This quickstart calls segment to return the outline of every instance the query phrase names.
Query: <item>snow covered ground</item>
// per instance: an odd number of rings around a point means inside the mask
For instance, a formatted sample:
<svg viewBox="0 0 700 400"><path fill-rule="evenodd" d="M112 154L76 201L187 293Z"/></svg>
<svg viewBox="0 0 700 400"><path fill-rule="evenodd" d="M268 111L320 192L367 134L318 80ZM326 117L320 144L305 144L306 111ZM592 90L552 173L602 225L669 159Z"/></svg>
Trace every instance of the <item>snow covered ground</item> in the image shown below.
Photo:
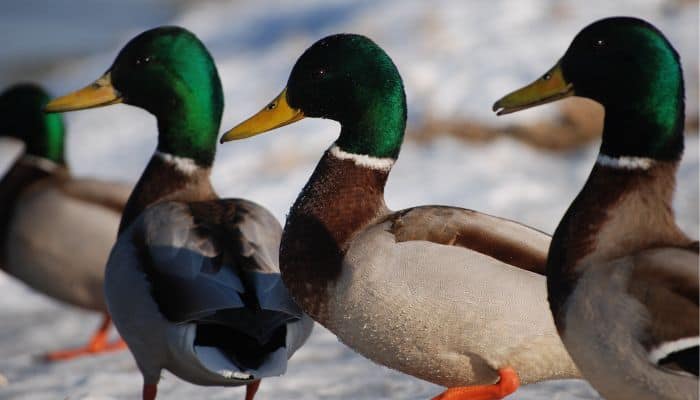
<svg viewBox="0 0 700 400"><path fill-rule="evenodd" d="M303 50L320 37L337 32L364 33L379 43L395 60L406 81L411 125L426 115L459 116L497 125L549 118L557 106L549 106L501 118L493 116L489 107L498 97L538 76L556 61L577 31L597 18L613 15L636 15L650 20L666 33L682 54L686 71L688 111L697 113L698 25L697 4L679 5L680 1L634 0L609 1L493 0L487 2L371 0L349 2L310 0L207 2L129 1L116 8L109 2L97 2L102 8L60 0L61 9L37 16L18 6L14 14L0 11L0 34L8 25L32 38L23 46L6 46L0 53L4 59L32 61L31 77L38 77L57 95L91 82L107 68L123 43L136 33L159 24L183 25L197 34L209 46L218 63L227 99L222 129L226 129L256 111L282 89L292 65ZM446 204L466 207L518 220L550 233L584 181L594 161L597 143L565 154L537 151L506 137L487 144L470 144L446 138L419 144L408 139L387 186L387 203L395 209L421 204ZM97 316L66 307L35 293L6 276L0 276L0 373L8 379L4 386L0 378L0 399L135 399L140 393L141 378L128 352L48 365L34 358L44 351L84 343L98 322ZM219 147L213 181L221 195L249 198L266 206L282 219L322 152L337 137L338 125L329 121L307 120L274 133ZM373 364L338 342L329 332L317 326L308 344L295 355L285 376L262 382L259 399L425 399L440 392L441 388ZM77 174L133 181L137 178L155 146L155 121L150 115L126 105L67 114L69 160ZM681 168L675 206L683 229L696 238L698 234L698 136L687 137L686 153ZM582 381L561 381L525 386L510 399L596 399L595 393ZM159 389L163 399L242 398L243 389L197 388L166 373ZM2 86L24 77L19 66L0 76ZM10 150L0 143L0 164L8 161ZM94 21L107 15L116 22L99 24ZM46 60L49 66L38 69L36 60ZM71 59L57 64L60 53Z"/></svg>

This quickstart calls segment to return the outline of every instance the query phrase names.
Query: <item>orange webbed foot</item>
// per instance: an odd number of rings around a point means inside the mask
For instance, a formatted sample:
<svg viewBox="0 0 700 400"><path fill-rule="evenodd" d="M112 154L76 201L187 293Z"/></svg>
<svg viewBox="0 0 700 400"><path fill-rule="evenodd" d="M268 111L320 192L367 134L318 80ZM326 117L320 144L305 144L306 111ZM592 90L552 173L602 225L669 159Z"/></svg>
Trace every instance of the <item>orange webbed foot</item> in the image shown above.
<svg viewBox="0 0 700 400"><path fill-rule="evenodd" d="M71 349L55 351L45 354L44 358L48 361L52 362L59 361L65 361L84 356L89 356L109 352L122 350L128 348L122 339L118 339L113 342L107 342L96 345L93 341L82 347Z"/></svg>
<svg viewBox="0 0 700 400"><path fill-rule="evenodd" d="M112 342L108 342L108 333L111 322L111 318L106 314L98 330L93 336L88 344L82 347L72 349L50 352L43 357L48 361L64 361L83 356L93 355L101 353L123 350L127 348L126 344L122 339L118 339Z"/></svg>
<svg viewBox="0 0 700 400"><path fill-rule="evenodd" d="M490 385L485 385L461 387L450 388L431 400L499 400L512 393L520 386L520 381L516 372L513 368L507 367L498 370L500 378L497 383Z"/></svg>

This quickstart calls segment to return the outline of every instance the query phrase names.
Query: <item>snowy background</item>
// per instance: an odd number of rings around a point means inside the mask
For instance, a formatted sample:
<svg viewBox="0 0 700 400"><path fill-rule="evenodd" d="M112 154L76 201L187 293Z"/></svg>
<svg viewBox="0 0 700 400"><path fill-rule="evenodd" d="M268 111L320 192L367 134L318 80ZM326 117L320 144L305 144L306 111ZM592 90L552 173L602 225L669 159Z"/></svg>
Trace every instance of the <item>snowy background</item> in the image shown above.
<svg viewBox="0 0 700 400"><path fill-rule="evenodd" d="M43 82L56 96L90 83L107 69L121 46L138 32L163 24L181 25L195 32L210 49L217 62L225 90L226 107L221 130L227 129L256 111L280 91L297 56L317 39L336 32L362 33L372 38L392 56L405 80L409 107L409 131L430 118L467 120L501 129L513 124L534 124L559 119L559 105L551 105L496 119L490 105L502 95L538 77L560 57L577 31L596 19L614 15L631 15L648 19L666 33L685 61L689 130L697 131L698 85L698 2L679 0L558 1L554 0L429 1L369 0L346 2L321 0L251 1L135 1L19 0L0 3L0 89L19 80ZM597 140L562 153L539 150L506 136L488 142L470 142L443 135L419 142L409 134L386 190L387 203L395 209L424 204L442 204L466 207L514 219L551 233L585 180L597 153ZM45 351L84 344L98 323L98 316L60 305L0 273L0 399L130 399L140 397L141 377L128 352L53 364L42 363L35 357ZM322 153L338 135L336 122L308 119L277 132L219 147L213 175L214 185L222 196L245 197L266 206L282 219ZM332 334L317 326L308 344L295 355L285 376L263 381L258 399L427 399L443 389L371 363L338 342ZM76 174L135 182L155 147L156 129L154 117L136 108L122 105L67 114L69 162ZM683 229L694 237L698 237L698 132L688 132L675 206ZM557 381L523 387L508 399L596 399L595 392L582 381ZM166 372L159 387L160 399L243 398L242 388L201 388L183 382ZM0 142L0 174L16 153L13 146Z"/></svg>

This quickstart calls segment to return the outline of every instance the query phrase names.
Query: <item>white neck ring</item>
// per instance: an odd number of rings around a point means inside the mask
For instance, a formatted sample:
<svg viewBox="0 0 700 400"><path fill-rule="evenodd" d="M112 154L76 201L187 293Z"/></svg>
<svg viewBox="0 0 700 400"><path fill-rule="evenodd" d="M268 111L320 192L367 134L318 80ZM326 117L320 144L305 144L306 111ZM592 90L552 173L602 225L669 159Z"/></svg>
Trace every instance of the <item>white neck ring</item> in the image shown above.
<svg viewBox="0 0 700 400"><path fill-rule="evenodd" d="M393 158L380 158L367 155L356 154L343 151L338 145L334 144L330 149L330 154L339 159L353 161L355 165L366 168L387 172L391 169L395 161Z"/></svg>
<svg viewBox="0 0 700 400"><path fill-rule="evenodd" d="M165 153L157 150L154 154L168 164L173 166L179 171L187 175L190 175L200 168L193 159L186 157L182 157L173 155L169 153Z"/></svg>
<svg viewBox="0 0 700 400"><path fill-rule="evenodd" d="M53 161L46 158L41 157L28 154L24 154L21 159L24 162L43 170L47 172L52 172L59 168L59 164Z"/></svg>
<svg viewBox="0 0 700 400"><path fill-rule="evenodd" d="M648 170L654 164L655 160L651 158L641 157L622 156L620 157L612 157L601 153L598 157L597 164L607 167L619 169L636 170Z"/></svg>

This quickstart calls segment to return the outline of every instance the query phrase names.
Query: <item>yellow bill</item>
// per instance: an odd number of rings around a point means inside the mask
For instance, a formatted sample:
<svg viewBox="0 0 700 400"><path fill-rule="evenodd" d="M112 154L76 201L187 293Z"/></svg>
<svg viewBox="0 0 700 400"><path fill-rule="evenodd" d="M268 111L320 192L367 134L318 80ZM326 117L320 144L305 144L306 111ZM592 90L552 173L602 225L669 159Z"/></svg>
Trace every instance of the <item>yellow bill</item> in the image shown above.
<svg viewBox="0 0 700 400"><path fill-rule="evenodd" d="M530 84L505 96L493 104L493 110L500 116L557 100L570 96L574 94L574 89L573 85L565 80L561 68L560 64L557 64L541 78Z"/></svg>
<svg viewBox="0 0 700 400"><path fill-rule="evenodd" d="M225 133L221 138L220 143L242 139L257 135L300 120L304 118L304 114L301 110L293 108L288 104L286 94L286 87L277 97L264 108L254 115Z"/></svg>
<svg viewBox="0 0 700 400"><path fill-rule="evenodd" d="M44 108L44 112L62 112L92 108L114 104L123 102L121 96L112 85L110 72L107 73L91 84L79 90L58 98L51 100Z"/></svg>

